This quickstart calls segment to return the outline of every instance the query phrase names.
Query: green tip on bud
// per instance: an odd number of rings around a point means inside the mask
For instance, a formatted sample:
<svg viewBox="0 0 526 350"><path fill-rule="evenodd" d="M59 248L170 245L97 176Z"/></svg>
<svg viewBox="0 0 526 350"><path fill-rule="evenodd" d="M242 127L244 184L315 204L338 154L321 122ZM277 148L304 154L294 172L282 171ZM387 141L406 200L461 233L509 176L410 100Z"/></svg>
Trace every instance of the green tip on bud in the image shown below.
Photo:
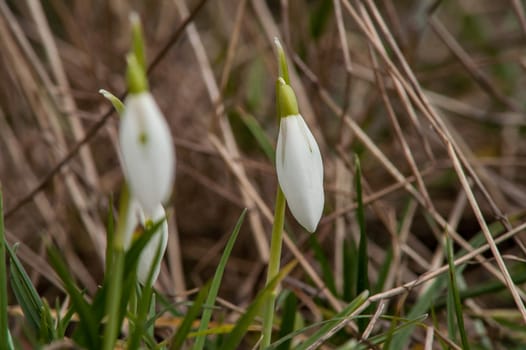
<svg viewBox="0 0 526 350"><path fill-rule="evenodd" d="M122 101L117 97L108 91L100 88L99 93L111 103L121 117L124 111L124 105Z"/></svg>
<svg viewBox="0 0 526 350"><path fill-rule="evenodd" d="M137 94L148 90L148 84L146 74L144 70L139 63L136 56L131 53L127 57L127 70L126 75L128 87L131 94Z"/></svg>
<svg viewBox="0 0 526 350"><path fill-rule="evenodd" d="M276 51L278 63L279 71L279 77L284 78L282 79L286 82L285 83L290 85L290 80L289 76L288 67L284 50L278 38L276 36L274 39L274 43Z"/></svg>
<svg viewBox="0 0 526 350"><path fill-rule="evenodd" d="M294 92L290 85L287 84L284 79L280 77L277 83L277 94L279 114L280 118L284 118L290 116L299 114L299 111L296 97Z"/></svg>
<svg viewBox="0 0 526 350"><path fill-rule="evenodd" d="M132 51L135 55L139 64L144 71L146 71L146 65L145 48L143 37L142 26L139 15L135 12L132 12L129 17L132 33Z"/></svg>

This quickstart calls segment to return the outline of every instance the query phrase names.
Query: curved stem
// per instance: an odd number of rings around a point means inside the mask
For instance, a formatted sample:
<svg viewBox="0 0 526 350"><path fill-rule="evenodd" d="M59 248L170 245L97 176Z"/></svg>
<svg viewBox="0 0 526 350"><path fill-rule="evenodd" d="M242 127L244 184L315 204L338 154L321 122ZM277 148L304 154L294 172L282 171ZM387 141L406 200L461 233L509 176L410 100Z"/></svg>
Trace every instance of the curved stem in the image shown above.
<svg viewBox="0 0 526 350"><path fill-rule="evenodd" d="M279 185L278 186L276 196L276 200L272 232L269 261L267 273L266 286L278 275L280 267L282 240L286 202L285 197ZM262 340L260 345L260 349L264 349L270 345L272 333L273 323L274 307L276 296L276 290L274 289L269 295L264 307L263 316L263 321Z"/></svg>

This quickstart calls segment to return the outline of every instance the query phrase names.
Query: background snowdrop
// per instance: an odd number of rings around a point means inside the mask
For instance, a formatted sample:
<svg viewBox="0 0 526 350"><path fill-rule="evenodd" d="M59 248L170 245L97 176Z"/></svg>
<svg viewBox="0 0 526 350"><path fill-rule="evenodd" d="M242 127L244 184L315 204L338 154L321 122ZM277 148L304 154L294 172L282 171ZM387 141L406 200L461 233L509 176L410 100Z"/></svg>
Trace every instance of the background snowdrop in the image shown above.
<svg viewBox="0 0 526 350"><path fill-rule="evenodd" d="M137 277L139 282L144 285L148 280L148 275L153 266L152 284L156 280L159 274L161 258L166 250L168 239L168 226L165 218L166 214L162 205L158 205L155 209L151 218L146 218L141 224L145 227L152 225L160 220L164 220L161 224L157 231L152 237L142 251L139 260L137 268ZM157 260L155 260L158 251L159 255Z"/></svg>

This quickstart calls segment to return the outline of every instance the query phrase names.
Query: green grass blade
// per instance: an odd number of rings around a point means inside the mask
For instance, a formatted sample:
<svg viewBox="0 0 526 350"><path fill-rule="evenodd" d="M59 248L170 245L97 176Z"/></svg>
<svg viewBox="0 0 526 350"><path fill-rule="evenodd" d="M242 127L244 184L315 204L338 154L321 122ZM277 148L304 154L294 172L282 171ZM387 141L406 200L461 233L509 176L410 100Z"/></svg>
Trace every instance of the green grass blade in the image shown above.
<svg viewBox="0 0 526 350"><path fill-rule="evenodd" d="M362 196L361 171L360 162L358 156L355 156L355 185L357 205L356 215L360 231L360 236L358 248L357 275L357 293L361 293L362 291L369 290L368 267L368 258L367 239L365 223L365 213ZM357 322L360 332L364 331L367 325L367 319L360 318Z"/></svg>
<svg viewBox="0 0 526 350"><path fill-rule="evenodd" d="M226 338L220 349L225 350L237 349L242 339L248 330L254 319L258 315L259 315L264 304L267 300L269 295L273 292L276 287L286 275L288 275L296 263L292 262L283 267L276 277L269 282L264 289L259 292L252 303L238 321L232 331Z"/></svg>
<svg viewBox="0 0 526 350"><path fill-rule="evenodd" d="M1 186L0 187L0 348L10 350L14 348L9 330L8 317L8 311L7 306L8 304L7 283L6 248L7 244L5 237L3 206L3 198Z"/></svg>
<svg viewBox="0 0 526 350"><path fill-rule="evenodd" d="M8 312L7 307L8 303L7 298L7 276L5 238L4 224L3 213L3 200L1 188L0 189L0 347L8 349L8 316L7 318Z"/></svg>
<svg viewBox="0 0 526 350"><path fill-rule="evenodd" d="M64 316L62 317L58 320L57 329L57 339L60 339L64 337L68 326L70 323L75 313L74 308L70 307ZM61 308L56 308L57 311L61 310L59 309Z"/></svg>
<svg viewBox="0 0 526 350"><path fill-rule="evenodd" d="M170 349L173 350L181 349L183 344L189 333L191 329L193 323L197 318L202 309L204 303L207 295L210 289L210 282L202 287L190 309L188 311L176 333L172 339L172 343Z"/></svg>
<svg viewBox="0 0 526 350"><path fill-rule="evenodd" d="M299 335L310 331L319 327L322 327L330 322L333 325L335 325L337 321L344 321L346 318L339 318L335 317L328 320L325 320L320 322L316 322L312 323L307 326L302 327L294 331L279 339L273 343L268 347L264 350L272 350L276 349L284 343L290 341L295 337ZM296 347L293 349L295 350L298 348Z"/></svg>
<svg viewBox="0 0 526 350"><path fill-rule="evenodd" d="M311 248L314 253L316 259L320 266L322 272L322 276L326 286L333 294L337 294L336 291L336 287L333 273L330 264L319 243L316 235L309 235L309 243Z"/></svg>
<svg viewBox="0 0 526 350"><path fill-rule="evenodd" d="M462 346L464 350L469 350L470 348L464 324L462 309L462 305L459 294L456 276L456 268L454 262L453 246L449 235L446 235L446 250L449 268L449 286L452 294L454 309L456 315L458 328L461 338Z"/></svg>
<svg viewBox="0 0 526 350"><path fill-rule="evenodd" d="M368 339L368 344L363 343L354 348L353 350L365 350L370 349L369 344L378 345L385 343L389 338L392 334L396 334L404 330L409 328L413 329L417 325L423 326L425 325L421 323L427 318L427 314L424 314L412 319L401 319L393 318L393 321L402 321L402 323L385 333L376 335Z"/></svg>
<svg viewBox="0 0 526 350"><path fill-rule="evenodd" d="M43 301L43 306L41 310L41 320L40 325L41 323L40 332L40 339L46 339L46 343L52 340L57 339L56 330L54 326L54 321L52 315L51 310L45 299Z"/></svg>
<svg viewBox="0 0 526 350"><path fill-rule="evenodd" d="M40 311L42 307L41 299L37 295L36 299L31 292L35 290L32 284L27 284L26 281L13 262L11 257L10 272L10 285L16 300L20 306L29 325L36 333L40 333Z"/></svg>
<svg viewBox="0 0 526 350"><path fill-rule="evenodd" d="M297 308L297 298L295 294L290 291L285 298L283 306L281 325L279 333L279 338L283 338L294 331L295 323ZM289 350L291 344L292 338L280 344L276 349L279 350Z"/></svg>
<svg viewBox="0 0 526 350"><path fill-rule="evenodd" d="M203 312L198 332L202 332L208 328L208 324L212 316L212 312L222 279L227 262L235 243L246 214L247 209L245 208L242 212L237 222L225 247L225 248L215 272L207 299L205 304L206 306ZM205 343L206 335L202 334L197 337L193 347L194 350L199 350L203 348Z"/></svg>
<svg viewBox="0 0 526 350"><path fill-rule="evenodd" d="M23 311L24 315L30 326L38 335L46 335L41 339L45 342L49 342L53 340L53 336L52 332L42 332L41 328L42 312L44 306L40 297L33 285L26 271L13 250L4 239L4 246L9 256L10 262L10 282L11 288L19 305L20 305Z"/></svg>
<svg viewBox="0 0 526 350"><path fill-rule="evenodd" d="M373 293L378 293L382 291L384 287L386 281L392 264L393 256L393 251L392 247L389 247L385 256L384 262L382 264L378 273L377 281L373 289Z"/></svg>
<svg viewBox="0 0 526 350"><path fill-rule="evenodd" d="M319 1L317 6L310 12L309 17L309 22L310 32L312 39L316 40L320 38L325 31L330 20L330 17L332 13L332 1Z"/></svg>
<svg viewBox="0 0 526 350"><path fill-rule="evenodd" d="M357 276L356 272L357 260L357 248L352 238L344 240L342 248L343 250L342 258L343 260L343 287L342 296L343 300L348 302L352 300L356 295L356 284Z"/></svg>
<svg viewBox="0 0 526 350"><path fill-rule="evenodd" d="M153 290L153 280L156 267L161 261L164 251L162 251L162 246L160 243L153 260L154 262L149 269L146 282L143 288L138 301L138 308L137 313L133 327L133 331L129 339L128 348L132 350L139 349L141 338L146 334L151 331L151 327L147 327L147 322L148 316L155 307L152 303L156 298L152 298ZM154 309L152 314L155 314Z"/></svg>
<svg viewBox="0 0 526 350"><path fill-rule="evenodd" d="M457 327L455 317L453 289L452 290L451 285L449 282L447 291L446 312L447 327L448 333L448 337L453 340L456 340L457 331Z"/></svg>
<svg viewBox="0 0 526 350"><path fill-rule="evenodd" d="M369 295L369 291L364 291L351 302L340 312L328 322L326 323L319 329L308 338L296 347L295 350L306 350L316 342L320 338L326 334L343 320L347 318L364 303L367 299Z"/></svg>
<svg viewBox="0 0 526 350"><path fill-rule="evenodd" d="M461 301L472 298L488 294L496 293L506 289L507 287L504 283L499 280L496 279L476 285L469 286L469 289L464 289L466 290L459 289L459 294ZM522 284L526 282L526 271L518 271L514 272L510 271L513 282L518 285ZM440 308L444 306L446 302L445 298L440 298L434 305L435 308Z"/></svg>
<svg viewBox="0 0 526 350"><path fill-rule="evenodd" d="M274 164L275 160L275 153L274 148L272 144L267 135L260 125L256 118L250 114L246 113L239 113L240 117L244 124L248 129L252 135L267 158Z"/></svg>
<svg viewBox="0 0 526 350"><path fill-rule="evenodd" d="M63 283L65 289L71 300L72 305L79 317L79 325L75 333L75 338L84 346L91 349L100 349L101 347L100 339L98 331L100 321L95 316L91 307L77 287L64 262L57 251L53 246L48 249L48 254L50 263Z"/></svg>
<svg viewBox="0 0 526 350"><path fill-rule="evenodd" d="M446 279L445 276L439 276L431 285L420 297L413 306L406 316L409 319L413 319L427 312L434 301L441 293L446 283ZM410 338L414 331L413 327L409 326L398 332L393 337L390 348L394 350L406 348Z"/></svg>
<svg viewBox="0 0 526 350"><path fill-rule="evenodd" d="M108 203L109 208L107 222L107 226L106 230L107 234L106 245L106 250L105 254L106 258L105 263L105 277L109 275L110 268L113 261L113 249L115 236L114 215L112 200L111 198Z"/></svg>

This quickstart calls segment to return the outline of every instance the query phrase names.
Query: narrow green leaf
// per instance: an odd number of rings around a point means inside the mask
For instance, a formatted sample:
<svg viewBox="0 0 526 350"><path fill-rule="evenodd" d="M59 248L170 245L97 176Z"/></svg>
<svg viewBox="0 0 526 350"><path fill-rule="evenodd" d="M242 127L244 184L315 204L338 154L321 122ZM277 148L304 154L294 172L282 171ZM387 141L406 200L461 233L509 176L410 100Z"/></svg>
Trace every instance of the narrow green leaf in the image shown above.
<svg viewBox="0 0 526 350"><path fill-rule="evenodd" d="M428 312L431 306L435 304L435 301L442 293L447 284L447 276L438 276L430 286L411 308L407 315L408 318L414 318L424 313ZM414 332L413 327L407 327L407 328L399 332L393 337L392 344L392 349L402 349L406 348L411 336ZM472 238L469 243L475 248L480 246L485 243L484 233L480 232ZM489 228L493 236L502 231L503 227L499 222L495 222L489 225ZM425 218L430 226L436 226L436 224L430 216L426 215ZM465 254L466 250L460 249L456 255L457 258ZM465 265L458 268L458 272L461 273L465 267Z"/></svg>
<svg viewBox="0 0 526 350"><path fill-rule="evenodd" d="M5 244L6 246L5 237L4 225L3 206L3 200L1 186L0 189L0 347L2 348L9 349L9 341L8 343L9 336L8 315L7 304L8 306L7 283L6 251Z"/></svg>
<svg viewBox="0 0 526 350"><path fill-rule="evenodd" d="M455 308L454 301L453 290L450 286L450 283L448 283L447 295L446 310L446 317L447 323L448 337L453 340L456 340L457 330L457 326L455 318Z"/></svg>
<svg viewBox="0 0 526 350"><path fill-rule="evenodd" d="M331 321L326 323L319 329L304 341L295 348L295 350L305 350L307 349L336 326L344 319L348 318L350 314L351 314L361 306L367 299L369 295L369 291L364 291L351 302L340 312L336 316L331 319Z"/></svg>
<svg viewBox="0 0 526 350"><path fill-rule="evenodd" d="M34 330L36 334L42 334L41 329L41 324L43 303L39 295L33 285L30 278L13 250L4 238L3 242L9 256L10 262L10 282L11 288L19 305L20 305L23 311L24 315L30 326ZM46 342L53 340L53 335L47 331L45 338L41 339Z"/></svg>
<svg viewBox="0 0 526 350"><path fill-rule="evenodd" d="M357 293L360 293L365 290L369 290L368 265L368 258L367 240L365 218L365 212L363 203L361 177L362 176L360 162L358 156L355 156L355 185L357 205L356 215L360 231L360 238L358 248L357 277ZM367 319L362 319L362 318L357 321L360 332L364 331L367 325Z"/></svg>
<svg viewBox="0 0 526 350"><path fill-rule="evenodd" d="M149 270L146 282L142 289L138 302L138 308L136 316L133 323L133 331L130 336L128 344L128 349L134 350L135 349L139 349L141 338L151 330L146 324L148 316L151 310L155 310L155 306L152 305L153 283L153 278L157 264L159 264L162 258L163 253L161 244L159 244L153 261L156 261L151 266ZM154 315L155 311L153 311Z"/></svg>
<svg viewBox="0 0 526 350"><path fill-rule="evenodd" d="M245 79L245 89L243 89L245 93L245 99L247 107L250 112L259 111L263 110L262 103L266 94L265 93L265 81L267 78L267 70L265 60L260 56L256 56L249 66Z"/></svg>
<svg viewBox="0 0 526 350"><path fill-rule="evenodd" d="M105 276L109 275L110 268L113 261L113 251L112 247L114 246L115 232L114 220L113 201L111 197L108 202L108 208L109 206L106 231L107 233L106 246L106 250L105 254L106 258L105 263Z"/></svg>
<svg viewBox="0 0 526 350"><path fill-rule="evenodd" d="M107 315L107 321L105 325L103 339L103 349L108 350L113 349L121 326L121 320L119 316L119 307L122 303L124 299L122 296L123 292L122 283L123 285L123 276L124 270L125 254L122 247L115 247L113 254L113 264L110 270L109 277L110 278L105 280L109 282L105 303L105 315Z"/></svg>
<svg viewBox="0 0 526 350"><path fill-rule="evenodd" d="M412 319L393 318L393 324L397 321L403 322L391 330L383 334L376 335L368 339L368 342L360 344L352 350L365 350L370 349L369 344L378 345L382 344L387 342L389 338L392 334L397 334L403 330L414 327L419 325L424 327L423 321L427 318L427 314L424 314ZM383 349L386 349L385 344Z"/></svg>
<svg viewBox="0 0 526 350"><path fill-rule="evenodd" d="M176 333L172 339L172 343L170 349L173 350L181 349L184 342L187 336L191 329L193 323L197 318L202 309L204 303L207 295L210 289L210 282L202 287L190 309L188 311Z"/></svg>
<svg viewBox="0 0 526 350"><path fill-rule="evenodd" d="M446 276L438 276L431 285L418 299L407 314L406 318L413 319L427 312L437 296L441 294L446 282ZM413 327L409 326L396 333L392 340L392 344L390 348L394 350L399 349L405 349L410 338L414 331Z"/></svg>
<svg viewBox="0 0 526 350"><path fill-rule="evenodd" d="M463 301L472 298L480 296L499 292L506 289L507 287L504 283L499 280L495 279L490 281L475 285L471 285L468 289L459 290L460 299ZM526 271L510 271L513 282L518 285L522 284L526 282ZM444 306L446 302L446 298L440 298L434 305L435 308L440 308Z"/></svg>
<svg viewBox="0 0 526 350"><path fill-rule="evenodd" d="M318 241L316 235L309 235L309 244L311 248L314 253L316 259L320 266L322 272L322 276L326 286L333 294L337 294L336 291L336 287L333 273L329 262L323 251L323 250Z"/></svg>
<svg viewBox="0 0 526 350"><path fill-rule="evenodd" d="M283 338L294 331L296 314L297 310L297 298L295 294L291 292L288 292L283 305L281 325L279 333L279 338ZM288 339L275 348L278 350L289 350L291 343L292 339Z"/></svg>
<svg viewBox="0 0 526 350"><path fill-rule="evenodd" d="M16 300L20 306L28 323L34 331L38 334L40 333L40 312L42 305L41 299L37 296L35 299L31 292L34 287L26 281L22 275L16 267L11 257L10 272L10 285Z"/></svg>
<svg viewBox="0 0 526 350"><path fill-rule="evenodd" d="M51 313L51 309L45 300L43 300L43 306L41 310L40 334L39 335L40 339L45 339L47 343L53 340L56 339L56 335L55 331L53 318Z"/></svg>
<svg viewBox="0 0 526 350"><path fill-rule="evenodd" d="M92 348L93 349L101 347L99 334L98 333L99 321L95 317L90 306L76 286L74 281L61 257L54 247L48 247L48 254L50 263L63 283L65 289L71 300L72 305L79 317L79 326L76 330L75 334L80 343L88 348Z"/></svg>
<svg viewBox="0 0 526 350"><path fill-rule="evenodd" d="M201 319L200 325L197 332L202 332L208 328L208 324L212 316L212 312L222 279L226 265L238 235L246 214L247 209L245 208L242 212L236 224L226 245L214 275L208 296L206 300L205 307ZM203 348L205 343L206 335L203 334L197 337L193 347L194 350L199 350Z"/></svg>
<svg viewBox="0 0 526 350"><path fill-rule="evenodd" d="M319 39L324 32L331 15L332 11L332 1L321 0L310 12L310 31L311 37L315 40Z"/></svg>
<svg viewBox="0 0 526 350"><path fill-rule="evenodd" d="M454 260L453 247L449 234L446 233L446 250L449 268L449 287L451 291L454 305L454 308L457 320L458 329L460 333L461 338L462 346L464 350L469 350L470 348L464 324L462 308L462 305L459 294L456 277L456 268L454 264Z"/></svg>
<svg viewBox="0 0 526 350"><path fill-rule="evenodd" d="M386 280L389 274L390 269L392 265L393 253L392 247L389 247L385 256L384 261L381 266L378 275L376 284L373 289L374 293L378 293L382 291L384 287L385 283Z"/></svg>
<svg viewBox="0 0 526 350"><path fill-rule="evenodd" d="M268 297L274 290L284 277L290 273L296 263L293 261L282 268L278 275L268 283L264 289L259 292L252 303L247 309L244 315L240 318L231 332L226 338L220 349L222 350L237 349L242 339L255 317L260 313L262 308Z"/></svg>
<svg viewBox="0 0 526 350"><path fill-rule="evenodd" d="M275 160L275 152L273 146L264 130L262 128L256 118L250 114L241 112L239 115L241 119L252 135L267 158L274 164Z"/></svg>
<svg viewBox="0 0 526 350"><path fill-rule="evenodd" d="M122 116L124 112L125 107L123 102L120 99L110 92L106 90L100 88L99 93L105 98L112 104L114 108L120 116Z"/></svg>
<svg viewBox="0 0 526 350"><path fill-rule="evenodd" d="M302 327L292 332L272 343L269 347L265 348L265 350L275 350L285 342L287 342L291 340L298 335L303 334L319 327L322 327L330 322L333 326L335 321L342 321L346 318L330 318L332 319L312 323L307 326ZM295 350L298 348L293 348Z"/></svg>
<svg viewBox="0 0 526 350"><path fill-rule="evenodd" d="M57 339L63 338L67 329L67 328L71 321L74 314L75 314L74 309L75 308L70 307L67 311L65 315L57 320ZM61 308L56 308L57 312Z"/></svg>
<svg viewBox="0 0 526 350"><path fill-rule="evenodd" d="M356 296L357 268L356 270L357 262L357 248L353 239L346 239L343 243L342 250L343 248L342 260L343 258L343 286L342 297L344 301L350 301Z"/></svg>

